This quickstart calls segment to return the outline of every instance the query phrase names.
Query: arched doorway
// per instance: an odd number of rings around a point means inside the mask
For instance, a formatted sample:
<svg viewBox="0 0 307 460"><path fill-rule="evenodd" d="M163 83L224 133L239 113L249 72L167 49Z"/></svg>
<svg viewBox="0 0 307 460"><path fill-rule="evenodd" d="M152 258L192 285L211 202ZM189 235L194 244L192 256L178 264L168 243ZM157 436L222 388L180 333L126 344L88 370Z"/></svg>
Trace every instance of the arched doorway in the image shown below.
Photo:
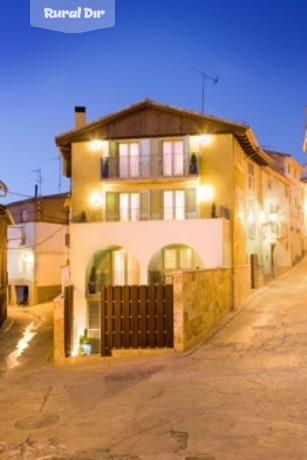
<svg viewBox="0 0 307 460"><path fill-rule="evenodd" d="M87 291L89 294L93 294L100 291L100 290L103 285L133 285L139 283L139 265L132 252L124 248L116 246L112 246L96 251L88 265L86 274L87 286Z"/></svg>

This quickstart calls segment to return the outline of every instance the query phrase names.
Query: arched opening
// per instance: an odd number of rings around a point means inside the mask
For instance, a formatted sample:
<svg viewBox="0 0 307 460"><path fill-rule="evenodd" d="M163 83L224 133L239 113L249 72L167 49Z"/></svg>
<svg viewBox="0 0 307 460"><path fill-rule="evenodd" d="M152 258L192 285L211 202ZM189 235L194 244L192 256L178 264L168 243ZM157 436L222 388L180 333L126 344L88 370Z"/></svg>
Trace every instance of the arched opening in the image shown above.
<svg viewBox="0 0 307 460"><path fill-rule="evenodd" d="M191 270L203 268L203 264L201 258L194 249L188 246L180 244L172 244L159 249L159 250L154 253L150 260L148 268L148 284L172 284L172 274L174 271Z"/></svg>
<svg viewBox="0 0 307 460"><path fill-rule="evenodd" d="M139 283L139 265L132 252L124 248L116 246L111 246L95 252L91 260L88 264L86 275L87 286L86 290L88 294L94 294L100 291L102 286L111 285L133 285Z"/></svg>

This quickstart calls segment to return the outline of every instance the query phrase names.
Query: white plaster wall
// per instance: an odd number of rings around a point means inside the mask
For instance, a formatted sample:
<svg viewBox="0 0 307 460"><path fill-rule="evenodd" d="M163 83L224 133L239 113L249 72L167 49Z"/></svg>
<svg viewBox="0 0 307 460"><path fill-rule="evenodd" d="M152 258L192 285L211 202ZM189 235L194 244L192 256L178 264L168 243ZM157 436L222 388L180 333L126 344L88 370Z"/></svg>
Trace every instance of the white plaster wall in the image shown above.
<svg viewBox="0 0 307 460"><path fill-rule="evenodd" d="M61 285L61 269L65 264L67 257L67 250L65 246L65 235L67 231L66 226L55 224L41 222L41 223L36 224L35 245L36 261L35 260L36 278L37 286L44 286Z"/></svg>
<svg viewBox="0 0 307 460"><path fill-rule="evenodd" d="M214 268L223 267L224 256L223 251L223 236L228 222L223 219L205 219L202 220L164 221L120 222L112 222L100 224L93 223L77 224L71 224L71 256L70 260L71 282L74 286L74 300L75 316L81 324L78 329L82 330L86 321L86 283L85 276L87 265L93 254L97 251L109 246L119 246L131 251L139 263L140 271L140 283L147 284L147 272L150 259L157 250L170 244L182 244L192 247L200 257L204 268Z"/></svg>

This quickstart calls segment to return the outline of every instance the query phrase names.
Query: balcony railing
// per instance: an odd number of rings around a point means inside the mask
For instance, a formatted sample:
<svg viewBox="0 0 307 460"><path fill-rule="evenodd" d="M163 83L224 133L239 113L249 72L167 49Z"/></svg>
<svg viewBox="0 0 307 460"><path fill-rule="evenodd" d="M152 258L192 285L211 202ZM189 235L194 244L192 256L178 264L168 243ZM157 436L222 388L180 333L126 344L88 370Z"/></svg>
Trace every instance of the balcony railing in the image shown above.
<svg viewBox="0 0 307 460"><path fill-rule="evenodd" d="M215 206L214 213L211 205L204 206L178 207L151 210L147 210L145 212L139 208L129 208L112 210L112 213L108 213L103 216L101 209L97 210L89 209L79 214L75 214L72 218L72 222L80 223L111 222L122 222L153 221L179 221L193 219L198 219L221 218L230 219L230 209L223 206Z"/></svg>
<svg viewBox="0 0 307 460"><path fill-rule="evenodd" d="M113 179L117 178L124 179L150 178L155 177L178 177L198 174L199 168L199 161L196 155L186 152L173 154L147 155L124 156L118 157L111 157L101 160L101 177L106 178Z"/></svg>

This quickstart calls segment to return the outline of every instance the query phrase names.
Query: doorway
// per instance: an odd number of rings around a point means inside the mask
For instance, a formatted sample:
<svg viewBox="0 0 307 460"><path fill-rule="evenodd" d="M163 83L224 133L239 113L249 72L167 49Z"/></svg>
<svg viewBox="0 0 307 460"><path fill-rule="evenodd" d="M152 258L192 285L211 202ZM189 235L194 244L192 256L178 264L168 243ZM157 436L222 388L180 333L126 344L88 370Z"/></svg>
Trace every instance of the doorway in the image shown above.
<svg viewBox="0 0 307 460"><path fill-rule="evenodd" d="M18 305L28 305L29 295L29 287L26 285L20 285L16 286L16 301Z"/></svg>

